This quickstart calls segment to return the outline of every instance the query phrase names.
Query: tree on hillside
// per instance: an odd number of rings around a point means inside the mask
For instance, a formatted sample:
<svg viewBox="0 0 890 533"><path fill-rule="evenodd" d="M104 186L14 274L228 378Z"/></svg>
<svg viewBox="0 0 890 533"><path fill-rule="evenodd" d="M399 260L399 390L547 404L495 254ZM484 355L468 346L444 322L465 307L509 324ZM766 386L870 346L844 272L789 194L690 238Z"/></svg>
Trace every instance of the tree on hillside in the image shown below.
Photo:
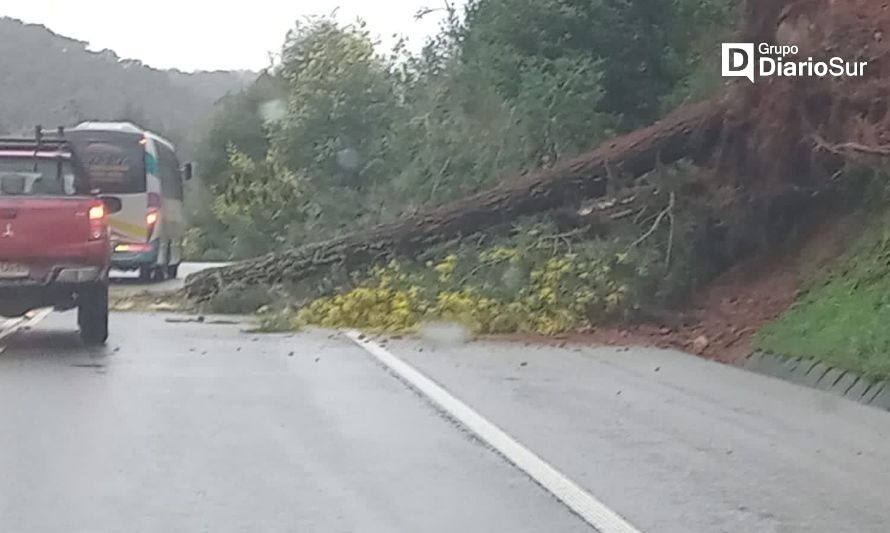
<svg viewBox="0 0 890 533"><path fill-rule="evenodd" d="M252 158L258 159L264 157L268 147L268 136L260 116L259 107L261 103L251 88L247 90L226 96L217 103L215 114L208 131L201 145L198 158L201 170L201 179L207 185L212 187L224 183L229 162L229 152L234 149Z"/></svg>
<svg viewBox="0 0 890 533"><path fill-rule="evenodd" d="M289 33L283 52L278 74L288 85L288 112L276 145L290 168L303 170L320 187L342 187L358 191L365 190L382 175L380 161L386 154L386 140L390 125L396 117L398 103L395 98L395 88L388 64L378 57L369 34L362 24L341 26L326 18L302 23Z"/></svg>
<svg viewBox="0 0 890 533"><path fill-rule="evenodd" d="M573 98L576 102L575 113L590 113L587 107L615 117L617 126L626 129L650 122L661 113L661 99L672 92L690 71L690 63L698 59L695 48L708 40L701 37L718 23L725 28L731 4L724 0L643 0L631 2L560 0L472 0L467 7L466 18L460 33L461 56L466 63L481 63L489 70L499 91L511 101L528 98L544 102L555 96L540 92L532 85L543 78L553 78L561 82L554 91L564 102L554 104L554 108L564 110ZM601 98L591 104L577 99L592 87L602 88ZM571 128L573 124L571 112L557 118Z"/></svg>

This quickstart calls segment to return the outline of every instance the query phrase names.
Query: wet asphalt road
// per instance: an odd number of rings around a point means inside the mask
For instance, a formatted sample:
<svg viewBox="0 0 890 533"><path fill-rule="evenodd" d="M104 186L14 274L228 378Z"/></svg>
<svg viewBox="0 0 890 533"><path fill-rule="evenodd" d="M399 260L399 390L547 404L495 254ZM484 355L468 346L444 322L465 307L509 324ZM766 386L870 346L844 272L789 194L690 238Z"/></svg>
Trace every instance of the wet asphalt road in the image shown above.
<svg viewBox="0 0 890 533"><path fill-rule="evenodd" d="M587 526L525 476L455 426L398 381L389 376L352 343L322 334L302 334L296 337L247 335L232 326L166 322L159 316L120 314L112 316L113 335L107 349L79 349L71 314L52 315L34 330L13 335L0 361L0 531L19 532L398 532L589 531Z"/></svg>
<svg viewBox="0 0 890 533"><path fill-rule="evenodd" d="M390 341L388 348L451 391L601 499L642 531L664 533L714 532L789 533L890 532L890 414L840 397L673 351L638 348L556 348L497 343L474 343L461 346L419 346L413 341Z"/></svg>
<svg viewBox="0 0 890 533"><path fill-rule="evenodd" d="M318 332L270 336L241 333L238 326L172 322L159 315L115 314L107 349L79 348L72 314L52 314L35 329L8 337L0 364L0 531L57 532L175 531L468 532L576 532L592 530L546 492L392 376L355 344L341 337ZM890 530L890 447L890 415L811 390L672 352L644 350L534 348L516 344L439 344L419 339L389 341L386 348L430 376L645 532L884 532Z"/></svg>

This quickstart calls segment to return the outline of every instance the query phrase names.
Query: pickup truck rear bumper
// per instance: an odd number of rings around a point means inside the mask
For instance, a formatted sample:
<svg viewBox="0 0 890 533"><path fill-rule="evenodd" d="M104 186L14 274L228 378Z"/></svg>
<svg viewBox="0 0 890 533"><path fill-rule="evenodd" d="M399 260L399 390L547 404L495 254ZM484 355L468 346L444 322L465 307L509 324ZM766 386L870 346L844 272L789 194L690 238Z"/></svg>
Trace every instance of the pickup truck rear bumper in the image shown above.
<svg viewBox="0 0 890 533"><path fill-rule="evenodd" d="M63 264L39 271L35 274L32 270L32 277L5 279L0 277L0 290L7 288L26 288L44 286L58 283L63 284L76 284L107 280L108 268L103 266L77 265L67 265Z"/></svg>
<svg viewBox="0 0 890 533"><path fill-rule="evenodd" d="M70 309L75 305L76 295L86 289L107 283L108 277L108 269L103 267L75 266L55 267L50 276L43 280L27 279L0 279L0 315L13 317L22 315L28 311L38 308L51 306L60 309Z"/></svg>

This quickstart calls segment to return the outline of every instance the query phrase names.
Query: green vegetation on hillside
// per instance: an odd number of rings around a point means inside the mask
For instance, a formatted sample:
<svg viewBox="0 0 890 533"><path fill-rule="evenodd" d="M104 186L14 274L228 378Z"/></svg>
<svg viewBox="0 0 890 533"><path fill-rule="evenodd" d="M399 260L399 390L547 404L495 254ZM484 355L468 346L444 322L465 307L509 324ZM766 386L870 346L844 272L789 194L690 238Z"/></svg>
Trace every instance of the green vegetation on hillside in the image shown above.
<svg viewBox="0 0 890 533"><path fill-rule="evenodd" d="M450 11L440 31L419 54L411 54L402 45L382 55L363 24L343 25L324 17L299 21L284 44L280 63L251 87L224 100L199 158L212 200L194 215L197 224L190 238L190 253L196 258L243 258L340 235L467 195L501 179L552 166L556 160L579 154L604 138L653 120L668 106L710 90L720 80L711 62L735 18L731 1L651 0L632 2L561 0L471 0L463 11Z"/></svg>
<svg viewBox="0 0 890 533"><path fill-rule="evenodd" d="M791 357L813 358L872 379L890 379L890 267L890 215L880 214L842 257L826 270L815 274L808 282L798 300L780 319L764 328L759 334L758 344L760 349Z"/></svg>

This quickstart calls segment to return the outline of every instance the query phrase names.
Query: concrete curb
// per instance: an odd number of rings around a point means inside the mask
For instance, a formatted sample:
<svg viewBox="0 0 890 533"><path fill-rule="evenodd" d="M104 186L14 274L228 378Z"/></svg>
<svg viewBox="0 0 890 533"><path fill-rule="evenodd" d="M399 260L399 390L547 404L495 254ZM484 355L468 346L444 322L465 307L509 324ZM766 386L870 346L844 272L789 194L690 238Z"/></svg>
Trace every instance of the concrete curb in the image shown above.
<svg viewBox="0 0 890 533"><path fill-rule="evenodd" d="M815 360L785 357L760 351L755 351L739 364L748 370L805 386L831 392L863 404L890 411L890 382L884 381L874 382L842 369L831 367Z"/></svg>

